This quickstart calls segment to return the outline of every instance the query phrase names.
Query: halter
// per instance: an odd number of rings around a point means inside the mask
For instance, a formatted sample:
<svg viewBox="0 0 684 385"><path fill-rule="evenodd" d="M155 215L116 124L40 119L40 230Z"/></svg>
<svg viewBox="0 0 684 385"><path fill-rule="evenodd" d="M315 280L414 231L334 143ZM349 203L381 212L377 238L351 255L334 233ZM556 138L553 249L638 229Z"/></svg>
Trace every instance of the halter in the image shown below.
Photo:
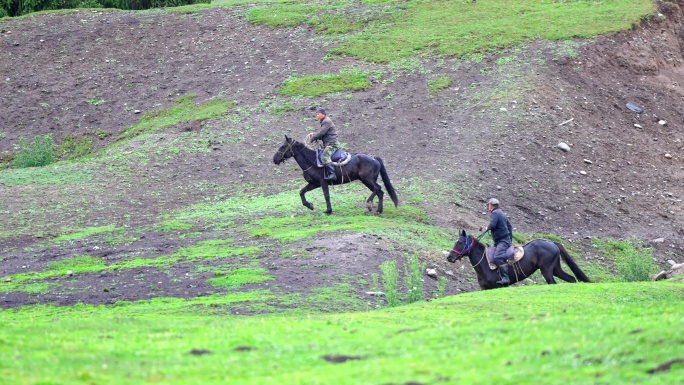
<svg viewBox="0 0 684 385"><path fill-rule="evenodd" d="M467 235L466 238L465 244L462 250L460 251L456 250L455 248L451 250L454 253L462 257L467 255L475 244L475 242L471 242L472 238L471 236Z"/></svg>
<svg viewBox="0 0 684 385"><path fill-rule="evenodd" d="M292 158L296 156L296 153L294 151L294 145L297 143L294 141L292 142L288 142L288 147L283 151L277 151L278 155L279 153L285 160L285 156L284 156L289 150L292 154Z"/></svg>

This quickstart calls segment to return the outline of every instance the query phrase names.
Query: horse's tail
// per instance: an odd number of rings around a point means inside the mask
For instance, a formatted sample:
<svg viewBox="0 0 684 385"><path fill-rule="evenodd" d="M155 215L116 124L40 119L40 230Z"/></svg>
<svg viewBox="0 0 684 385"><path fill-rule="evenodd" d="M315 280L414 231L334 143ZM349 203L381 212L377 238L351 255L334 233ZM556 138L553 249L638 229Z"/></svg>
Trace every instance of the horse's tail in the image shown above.
<svg viewBox="0 0 684 385"><path fill-rule="evenodd" d="M392 185L389 177L383 162L381 158L375 156L375 159L379 162L381 167L380 172L382 179L383 183L393 202L396 208L399 203L397 195Z"/></svg>
<svg viewBox="0 0 684 385"><path fill-rule="evenodd" d="M574 274L580 281L585 282L591 282L590 280L579 267L566 250L563 245L557 242L553 242L556 244L560 251L561 256L564 261L570 268Z"/></svg>

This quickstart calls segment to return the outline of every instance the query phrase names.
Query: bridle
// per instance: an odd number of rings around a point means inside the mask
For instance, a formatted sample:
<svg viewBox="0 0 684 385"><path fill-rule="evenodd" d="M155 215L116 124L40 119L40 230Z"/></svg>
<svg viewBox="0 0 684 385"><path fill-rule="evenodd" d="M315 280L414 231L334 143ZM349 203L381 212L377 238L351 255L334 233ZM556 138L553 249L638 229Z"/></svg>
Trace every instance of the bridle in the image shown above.
<svg viewBox="0 0 684 385"><path fill-rule="evenodd" d="M474 239L471 235L466 235L466 240L463 248L460 252L454 248L451 251L457 255L460 259L465 256L467 256L475 245L488 231L483 232L478 238ZM486 254L486 248L485 246L482 257L480 259L476 264L472 265L474 267L478 266L483 260Z"/></svg>
<svg viewBox="0 0 684 385"><path fill-rule="evenodd" d="M288 142L288 144L287 148L283 151L277 151L277 152L283 159L283 160L287 159L285 156L285 155L288 151L292 153L292 157L296 157L296 153L294 151L294 146L296 142L294 141L292 142Z"/></svg>
<svg viewBox="0 0 684 385"><path fill-rule="evenodd" d="M298 153L296 152L295 151L296 147L295 145L299 142L293 141L291 142L287 141L288 145L286 149L283 151L276 151L276 153L280 155L284 161L288 159L284 156L289 152L291 152L292 156L292 158L296 158L296 157ZM311 166L306 169L303 169L303 172L305 172L312 168L313 168L316 163L314 162Z"/></svg>
<svg viewBox="0 0 684 385"><path fill-rule="evenodd" d="M454 248L451 251L460 257L467 256L470 251L476 242L472 241L472 237L468 235L467 234L465 244L462 250L460 251L459 251Z"/></svg>

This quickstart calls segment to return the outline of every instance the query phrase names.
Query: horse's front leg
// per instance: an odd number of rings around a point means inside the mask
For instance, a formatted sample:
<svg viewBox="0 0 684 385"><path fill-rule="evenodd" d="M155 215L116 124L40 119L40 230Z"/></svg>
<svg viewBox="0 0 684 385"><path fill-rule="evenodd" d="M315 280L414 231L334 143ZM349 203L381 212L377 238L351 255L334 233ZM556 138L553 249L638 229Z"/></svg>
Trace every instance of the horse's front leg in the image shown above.
<svg viewBox="0 0 684 385"><path fill-rule="evenodd" d="M313 204L310 203L306 200L305 195L307 192L315 189L319 187L319 185L308 183L305 187L300 190L300 194L301 200L303 205L311 210L315 209L314 208Z"/></svg>
<svg viewBox="0 0 684 385"><path fill-rule="evenodd" d="M327 215L332 214L332 209L330 200L329 189L328 183L325 180L321 185L321 187L323 191L327 207L327 209L325 212Z"/></svg>

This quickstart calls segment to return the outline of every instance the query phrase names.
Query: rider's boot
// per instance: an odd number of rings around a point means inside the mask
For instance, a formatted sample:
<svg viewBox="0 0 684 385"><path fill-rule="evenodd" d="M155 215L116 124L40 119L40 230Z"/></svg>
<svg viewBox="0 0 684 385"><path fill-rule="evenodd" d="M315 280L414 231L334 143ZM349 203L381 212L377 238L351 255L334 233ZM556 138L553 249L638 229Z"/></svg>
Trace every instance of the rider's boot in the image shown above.
<svg viewBox="0 0 684 385"><path fill-rule="evenodd" d="M499 268L500 273L502 278L501 279L501 280L496 282L497 284L506 285L510 284L511 281L510 281L508 273L508 266L502 264Z"/></svg>
<svg viewBox="0 0 684 385"><path fill-rule="evenodd" d="M324 179L329 181L333 181L337 179L335 172L335 169L333 164L329 164L325 166L325 175Z"/></svg>

